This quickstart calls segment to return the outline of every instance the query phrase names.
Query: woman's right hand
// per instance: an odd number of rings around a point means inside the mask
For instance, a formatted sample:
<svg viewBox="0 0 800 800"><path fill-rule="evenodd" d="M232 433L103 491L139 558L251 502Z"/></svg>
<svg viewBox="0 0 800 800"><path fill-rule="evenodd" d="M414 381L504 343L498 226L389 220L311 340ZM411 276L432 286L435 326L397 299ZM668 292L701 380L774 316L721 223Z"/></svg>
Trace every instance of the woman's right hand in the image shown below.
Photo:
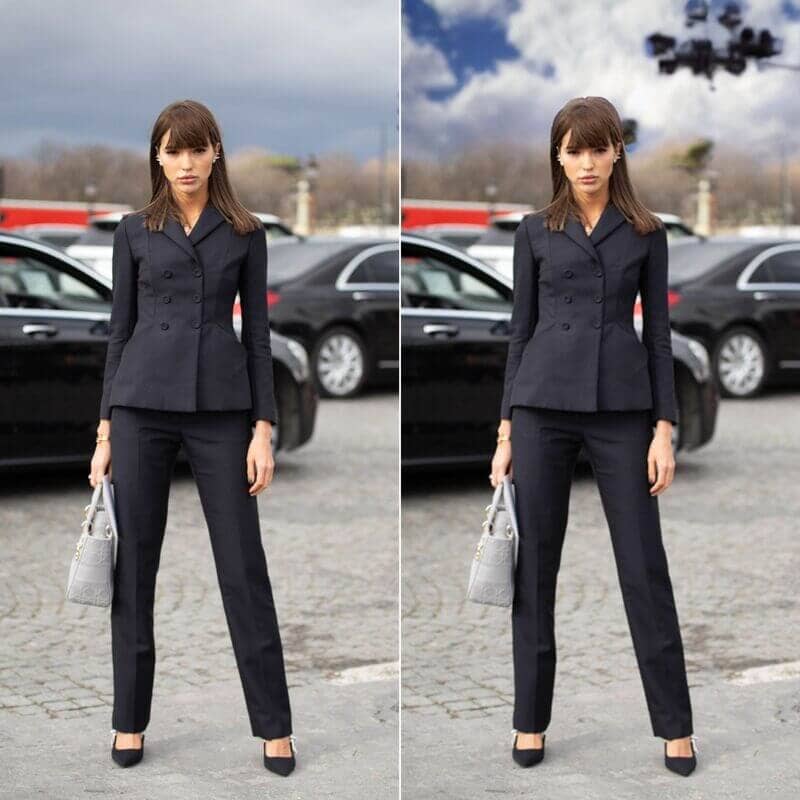
<svg viewBox="0 0 800 800"><path fill-rule="evenodd" d="M494 456L492 460L492 466L490 478L492 487L497 487L503 480L506 474L510 472L510 467L512 460L511 441L498 442Z"/></svg>
<svg viewBox="0 0 800 800"><path fill-rule="evenodd" d="M103 477L109 469L111 458L111 445L110 441L97 442L90 466L89 482L93 488L102 482Z"/></svg>

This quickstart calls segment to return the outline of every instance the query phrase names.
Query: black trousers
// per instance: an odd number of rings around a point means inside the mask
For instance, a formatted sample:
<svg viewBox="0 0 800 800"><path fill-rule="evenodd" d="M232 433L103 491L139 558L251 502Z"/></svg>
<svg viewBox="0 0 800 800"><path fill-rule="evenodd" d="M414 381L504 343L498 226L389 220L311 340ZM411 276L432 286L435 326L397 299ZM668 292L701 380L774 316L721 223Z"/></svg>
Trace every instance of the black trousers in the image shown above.
<svg viewBox="0 0 800 800"><path fill-rule="evenodd" d="M111 411L112 473L118 529L118 545L111 619L114 684L113 729L128 732L142 732L149 723L156 656L153 627L153 610L156 579L167 516L170 481L179 447L183 443L197 485L201 504L208 527L224 609L233 646L253 735L268 739L281 738L292 733L290 708L278 623L261 539L256 497L248 494L246 456L251 436L249 410L181 412L114 406Z"/></svg>
<svg viewBox="0 0 800 800"><path fill-rule="evenodd" d="M626 612L654 735L667 739L686 737L692 733L692 716L680 630L661 532L657 497L650 495L647 474L647 454L653 433L649 410L578 412L514 406L512 418L513 477L520 535L512 624L515 694L513 727L524 732L543 732L550 722L556 663L554 616L557 577L568 516L569 494L576 461L582 444L595 473L610 534Z"/></svg>

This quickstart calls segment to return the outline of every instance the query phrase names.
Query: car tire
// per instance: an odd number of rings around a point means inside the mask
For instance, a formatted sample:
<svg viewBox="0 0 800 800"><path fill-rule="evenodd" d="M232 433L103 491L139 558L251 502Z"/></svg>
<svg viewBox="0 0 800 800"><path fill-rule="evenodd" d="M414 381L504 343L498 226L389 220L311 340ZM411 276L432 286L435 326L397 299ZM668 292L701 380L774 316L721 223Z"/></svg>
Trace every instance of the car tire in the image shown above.
<svg viewBox="0 0 800 800"><path fill-rule="evenodd" d="M368 353L363 338L353 329L346 326L335 326L323 332L313 349L312 356L312 364L315 382L320 396L343 399L353 397L360 393L366 382L368 370Z"/></svg>
<svg viewBox="0 0 800 800"><path fill-rule="evenodd" d="M762 391L770 371L769 352L764 338L753 328L746 326L735 326L722 333L714 348L713 359L714 375L723 397L746 399L755 397Z"/></svg>

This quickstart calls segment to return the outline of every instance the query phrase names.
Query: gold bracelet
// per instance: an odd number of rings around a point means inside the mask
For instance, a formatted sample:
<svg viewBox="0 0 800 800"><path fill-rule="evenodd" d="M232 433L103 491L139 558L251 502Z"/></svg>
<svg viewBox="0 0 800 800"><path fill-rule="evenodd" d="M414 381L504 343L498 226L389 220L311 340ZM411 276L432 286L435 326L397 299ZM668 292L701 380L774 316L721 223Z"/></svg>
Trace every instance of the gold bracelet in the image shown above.
<svg viewBox="0 0 800 800"><path fill-rule="evenodd" d="M110 436L107 434L98 434L96 438L96 443L98 443L106 441L110 441Z"/></svg>
<svg viewBox="0 0 800 800"><path fill-rule="evenodd" d="M511 442L511 437L508 435L499 435L497 438L497 442L499 443L505 441Z"/></svg>

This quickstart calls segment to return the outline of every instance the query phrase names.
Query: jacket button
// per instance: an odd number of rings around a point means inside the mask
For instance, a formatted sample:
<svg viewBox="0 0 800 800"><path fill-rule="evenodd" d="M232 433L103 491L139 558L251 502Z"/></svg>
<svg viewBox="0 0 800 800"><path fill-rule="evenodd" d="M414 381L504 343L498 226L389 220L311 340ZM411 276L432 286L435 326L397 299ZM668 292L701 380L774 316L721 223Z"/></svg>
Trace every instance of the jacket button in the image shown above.
<svg viewBox="0 0 800 800"><path fill-rule="evenodd" d="M193 296L193 300L195 303L199 303L201 300L201 296L198 294L194 294Z"/></svg>
<svg viewBox="0 0 800 800"><path fill-rule="evenodd" d="M603 273L602 270L598 269L597 268L594 272L594 275L598 277L602 277Z"/></svg>
<svg viewBox="0 0 800 800"><path fill-rule="evenodd" d="M202 271L198 268L195 268L193 271L193 275L197 277L199 277L202 275Z"/></svg>
<svg viewBox="0 0 800 800"><path fill-rule="evenodd" d="M593 297L595 303L599 303L602 302L602 296L598 295L597 295Z"/></svg>
<svg viewBox="0 0 800 800"><path fill-rule="evenodd" d="M167 295L166 294L163 298L163 302L166 303L172 302L171 301L171 296Z"/></svg>
<svg viewBox="0 0 800 800"><path fill-rule="evenodd" d="M564 330L568 330L570 328L570 324L566 322L564 322L563 324L562 322L562 327Z"/></svg>
<svg viewBox="0 0 800 800"><path fill-rule="evenodd" d="M565 277L570 278L573 276L573 271L569 269L566 269L563 274L564 274Z"/></svg>
<svg viewBox="0 0 800 800"><path fill-rule="evenodd" d="M201 326L201 322L199 321L196 321L192 322L192 327L196 329L199 329Z"/></svg>
<svg viewBox="0 0 800 800"><path fill-rule="evenodd" d="M166 330L169 328L169 324L166 322L162 322L160 326L162 330Z"/></svg>
<svg viewBox="0 0 800 800"><path fill-rule="evenodd" d="M601 322L598 320L594 320L592 323L593 327L598 328L602 327L601 326Z"/></svg>
<svg viewBox="0 0 800 800"><path fill-rule="evenodd" d="M172 276L172 271L167 269L168 270L163 270L162 275L166 278L171 278Z"/></svg>
<svg viewBox="0 0 800 800"><path fill-rule="evenodd" d="M572 297L568 295L564 297L564 301L567 303L571 303L572 301Z"/></svg>

